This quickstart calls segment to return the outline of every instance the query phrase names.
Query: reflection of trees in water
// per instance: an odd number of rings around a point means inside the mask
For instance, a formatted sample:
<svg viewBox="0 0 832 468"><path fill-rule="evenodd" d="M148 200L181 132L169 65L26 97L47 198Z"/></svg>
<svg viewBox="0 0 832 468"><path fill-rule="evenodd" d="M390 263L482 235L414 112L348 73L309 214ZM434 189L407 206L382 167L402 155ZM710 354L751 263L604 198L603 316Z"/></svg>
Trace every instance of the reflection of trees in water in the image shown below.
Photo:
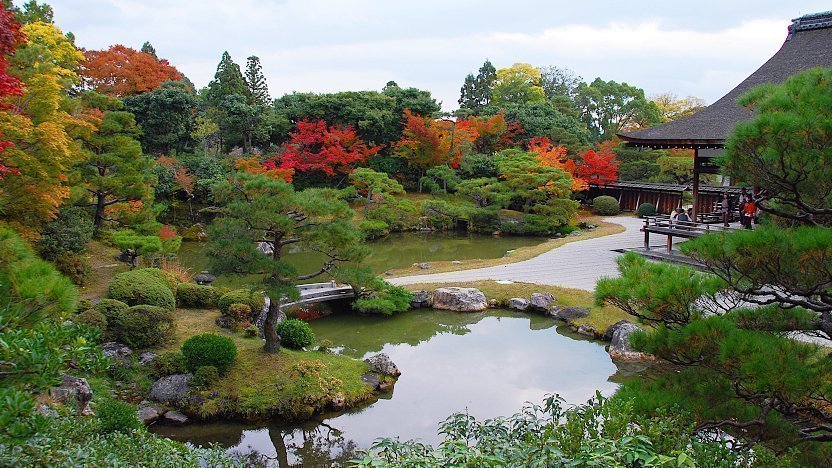
<svg viewBox="0 0 832 468"><path fill-rule="evenodd" d="M267 467L336 466L348 466L350 461L356 457L357 446L354 441L345 439L341 431L326 424L322 423L318 425L292 429L274 427L268 428L269 437L274 447L276 455L272 457L261 453L249 446L244 450L239 449L234 452L245 461L247 466Z"/></svg>

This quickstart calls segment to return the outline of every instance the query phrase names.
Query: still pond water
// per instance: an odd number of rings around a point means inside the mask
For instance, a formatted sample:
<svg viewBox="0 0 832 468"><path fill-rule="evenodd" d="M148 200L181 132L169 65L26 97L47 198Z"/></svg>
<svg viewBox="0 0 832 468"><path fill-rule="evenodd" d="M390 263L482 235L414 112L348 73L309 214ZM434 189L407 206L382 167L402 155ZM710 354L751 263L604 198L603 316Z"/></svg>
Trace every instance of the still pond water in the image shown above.
<svg viewBox="0 0 832 468"><path fill-rule="evenodd" d="M509 251L522 247L537 245L548 240L542 237L497 237L464 233L446 232L424 233L406 232L408 233L392 233L386 237L369 243L372 252L363 262L379 275L390 269L409 267L414 263L426 262L501 258ZM181 263L195 273L208 269L208 259L205 252L205 244L196 242L184 242L178 254ZM295 251L285 257L302 273L309 273L320 268L322 258L319 254ZM259 284L259 276L220 276L215 284L222 286L237 287ZM325 278L317 278L312 281L325 281Z"/></svg>
<svg viewBox="0 0 832 468"><path fill-rule="evenodd" d="M450 312L418 310L388 318L340 313L310 322L317 339L330 339L342 354L362 358L380 352L387 353L402 372L393 392L365 408L299 425L248 425L233 423L210 423L175 427L155 426L154 432L176 439L202 445L218 443L235 452L249 453L255 449L281 465L327 466L332 463L344 464L355 456L354 450L369 447L377 437L396 437L434 444L441 440L437 434L438 424L453 412L466 411L480 419L516 413L526 401L540 403L547 393L557 393L573 404L583 403L598 390L607 396L613 392L621 375L600 343L580 339L549 318L504 310L464 314Z"/></svg>

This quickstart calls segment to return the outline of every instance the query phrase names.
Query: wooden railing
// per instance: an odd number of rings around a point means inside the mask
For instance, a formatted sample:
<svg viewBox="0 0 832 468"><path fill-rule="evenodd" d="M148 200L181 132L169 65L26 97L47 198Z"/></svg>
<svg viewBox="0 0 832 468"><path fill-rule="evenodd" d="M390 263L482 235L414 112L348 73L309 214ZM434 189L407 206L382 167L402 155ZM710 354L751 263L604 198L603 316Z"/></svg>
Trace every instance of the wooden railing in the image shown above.
<svg viewBox="0 0 832 468"><path fill-rule="evenodd" d="M690 221L678 221L673 219L667 215L659 215L645 218L643 227L641 230L644 234L644 246L645 250L650 250L649 238L651 233L660 234L667 236L667 252L671 253L673 237L692 238L711 233L728 232L732 232L738 229L715 224Z"/></svg>

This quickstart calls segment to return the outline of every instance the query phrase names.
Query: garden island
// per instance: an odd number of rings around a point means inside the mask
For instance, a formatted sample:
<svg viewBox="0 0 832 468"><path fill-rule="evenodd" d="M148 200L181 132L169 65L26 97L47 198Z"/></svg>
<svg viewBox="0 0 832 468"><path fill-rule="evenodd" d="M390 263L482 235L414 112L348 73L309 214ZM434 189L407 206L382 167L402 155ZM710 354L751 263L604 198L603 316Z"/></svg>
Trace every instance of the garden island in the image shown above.
<svg viewBox="0 0 832 468"><path fill-rule="evenodd" d="M243 67L224 51L211 81L200 89L150 44L83 49L43 1L2 1L0 12L0 466L830 466L832 446L832 11L792 19L779 52L713 104L668 93L648 97L640 87L599 77L589 83L567 68L516 63L499 68L488 60L462 79L457 109L447 112L429 91L389 81L379 90L271 94L260 58L251 54Z"/></svg>

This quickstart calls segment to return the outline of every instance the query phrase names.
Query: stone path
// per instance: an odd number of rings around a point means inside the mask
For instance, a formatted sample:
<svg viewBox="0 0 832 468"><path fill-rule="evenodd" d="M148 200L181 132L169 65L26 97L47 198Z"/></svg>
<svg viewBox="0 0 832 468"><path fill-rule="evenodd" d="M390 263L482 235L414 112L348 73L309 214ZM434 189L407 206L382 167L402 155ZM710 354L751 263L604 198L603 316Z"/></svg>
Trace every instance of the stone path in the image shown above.
<svg viewBox="0 0 832 468"><path fill-rule="evenodd" d="M569 243L528 260L499 266L451 272L408 276L388 279L392 284L401 285L423 283L447 283L486 280L504 280L558 286L593 291L596 280L604 276L613 276L617 274L615 259L621 254L613 249L642 247L643 243L643 235L639 230L644 223L641 219L623 216L603 219L604 221L622 225L626 228L625 232L612 235ZM664 236L655 236L655 241L651 242L664 243Z"/></svg>

